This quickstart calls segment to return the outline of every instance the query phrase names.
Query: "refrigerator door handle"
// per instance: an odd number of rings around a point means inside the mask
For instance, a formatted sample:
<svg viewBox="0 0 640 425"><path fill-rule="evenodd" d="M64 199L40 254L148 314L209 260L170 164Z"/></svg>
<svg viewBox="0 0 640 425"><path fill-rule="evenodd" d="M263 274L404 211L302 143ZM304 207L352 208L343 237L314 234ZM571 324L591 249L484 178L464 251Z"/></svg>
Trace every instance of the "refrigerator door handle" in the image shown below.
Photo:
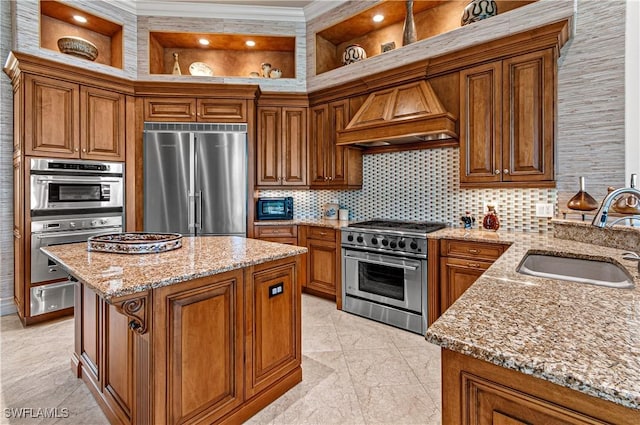
<svg viewBox="0 0 640 425"><path fill-rule="evenodd" d="M198 229L202 229L202 191L198 191L197 193L196 191L195 198L197 199L196 206L196 216L195 227Z"/></svg>
<svg viewBox="0 0 640 425"><path fill-rule="evenodd" d="M197 226L196 225L193 207L194 207L194 202L196 195L190 194L188 194L188 203L187 201L188 207L188 227L189 229L193 229Z"/></svg>

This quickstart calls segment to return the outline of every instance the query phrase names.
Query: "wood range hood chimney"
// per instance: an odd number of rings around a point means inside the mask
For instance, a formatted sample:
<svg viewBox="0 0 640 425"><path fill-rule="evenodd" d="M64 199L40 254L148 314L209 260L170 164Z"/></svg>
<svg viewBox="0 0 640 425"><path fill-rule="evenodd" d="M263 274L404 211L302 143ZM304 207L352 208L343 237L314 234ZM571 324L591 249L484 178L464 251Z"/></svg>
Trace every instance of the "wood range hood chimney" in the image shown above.
<svg viewBox="0 0 640 425"><path fill-rule="evenodd" d="M395 87L372 92L346 127L338 132L336 145L355 145L363 147L376 147L385 145L458 139L455 129L456 117L445 110L430 84L426 81L422 80Z"/></svg>

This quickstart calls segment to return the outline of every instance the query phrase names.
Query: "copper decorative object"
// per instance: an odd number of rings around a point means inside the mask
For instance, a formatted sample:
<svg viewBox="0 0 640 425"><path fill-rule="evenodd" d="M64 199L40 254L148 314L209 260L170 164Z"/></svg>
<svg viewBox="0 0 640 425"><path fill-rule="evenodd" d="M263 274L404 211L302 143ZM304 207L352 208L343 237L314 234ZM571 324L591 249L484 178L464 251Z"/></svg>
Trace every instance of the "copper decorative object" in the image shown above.
<svg viewBox="0 0 640 425"><path fill-rule="evenodd" d="M575 195L568 201L567 206L569 209L581 211L591 211L597 209L599 205L597 201L585 191L585 177L579 177L580 187L579 192Z"/></svg>
<svg viewBox="0 0 640 425"><path fill-rule="evenodd" d="M496 214L494 206L488 204L488 213L484 217L482 223L484 229L492 231L496 231L500 228L500 223L498 218Z"/></svg>
<svg viewBox="0 0 640 425"><path fill-rule="evenodd" d="M632 194L625 194L627 195L620 196L613 204L611 208L615 212L622 214L629 214L640 215L640 199L636 195ZM637 174L632 174L631 176L630 187L635 188L637 183Z"/></svg>

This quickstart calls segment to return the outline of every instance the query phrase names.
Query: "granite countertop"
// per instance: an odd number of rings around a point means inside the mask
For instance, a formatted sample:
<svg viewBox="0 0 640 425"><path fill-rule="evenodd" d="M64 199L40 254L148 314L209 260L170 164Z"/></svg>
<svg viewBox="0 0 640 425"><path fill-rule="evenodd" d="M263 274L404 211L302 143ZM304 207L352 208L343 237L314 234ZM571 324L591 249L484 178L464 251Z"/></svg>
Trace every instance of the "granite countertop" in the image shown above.
<svg viewBox="0 0 640 425"><path fill-rule="evenodd" d="M183 237L181 248L163 253L151 254L119 254L88 251L86 242L45 247L40 249L81 282L92 288L107 301L111 299L158 287L170 285L198 278L305 253L307 248L233 236L201 236L197 237Z"/></svg>
<svg viewBox="0 0 640 425"><path fill-rule="evenodd" d="M433 238L449 238L512 243L506 251L428 330L425 339L445 348L508 368L635 409L640 409L640 276L635 262L622 259L623 250L555 238L551 235L477 231L466 232L460 229L444 229L429 236ZM634 278L636 287L632 289L618 289L523 275L516 272L516 268L529 249L559 253L569 253L588 258L610 258L624 266Z"/></svg>
<svg viewBox="0 0 640 425"><path fill-rule="evenodd" d="M254 225L264 226L275 225L310 225L338 229L350 225L348 224L364 220L336 220L320 218L297 218L299 219L285 220L271 220L255 221Z"/></svg>

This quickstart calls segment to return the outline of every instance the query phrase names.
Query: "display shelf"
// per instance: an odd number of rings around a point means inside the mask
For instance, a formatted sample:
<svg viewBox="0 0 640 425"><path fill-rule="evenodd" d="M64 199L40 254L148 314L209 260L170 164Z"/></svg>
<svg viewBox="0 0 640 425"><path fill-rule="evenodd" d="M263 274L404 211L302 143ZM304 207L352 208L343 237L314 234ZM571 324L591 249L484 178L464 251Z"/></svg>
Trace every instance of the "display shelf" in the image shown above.
<svg viewBox="0 0 640 425"><path fill-rule="evenodd" d="M160 32L149 32L149 74L172 74L174 59L173 54L177 53L182 75L189 75L189 65L195 62L203 62L213 69L213 75L217 77L248 77L251 72L261 73L261 63L268 63L282 71L281 78L295 78L295 36L264 36L233 34L194 33ZM244 43L249 40L255 41L255 46L249 47ZM209 44L205 46L198 41L203 38L208 40Z"/></svg>
<svg viewBox="0 0 640 425"><path fill-rule="evenodd" d="M61 37L66 36L80 37L93 43L98 48L98 55L94 62L122 69L123 65L123 26L57 1L40 1L40 47L58 52L57 40ZM73 16L81 16L87 19L87 23L81 23L75 20Z"/></svg>
<svg viewBox="0 0 640 425"><path fill-rule="evenodd" d="M358 14L320 31L315 34L316 54L316 75L342 67L342 55L346 47L352 44L358 44L364 48L369 59L382 53L382 44L395 43L395 48L402 47L403 24L405 17L405 1L384 1ZM426 39L461 27L461 19L465 6L469 4L469 0L433 1L422 1L416 0L414 4L414 19L416 27L418 40ZM512 10L532 3L537 0L501 1L497 0L498 14L505 13ZM384 21L377 23L373 21L373 16L378 14L383 15Z"/></svg>

